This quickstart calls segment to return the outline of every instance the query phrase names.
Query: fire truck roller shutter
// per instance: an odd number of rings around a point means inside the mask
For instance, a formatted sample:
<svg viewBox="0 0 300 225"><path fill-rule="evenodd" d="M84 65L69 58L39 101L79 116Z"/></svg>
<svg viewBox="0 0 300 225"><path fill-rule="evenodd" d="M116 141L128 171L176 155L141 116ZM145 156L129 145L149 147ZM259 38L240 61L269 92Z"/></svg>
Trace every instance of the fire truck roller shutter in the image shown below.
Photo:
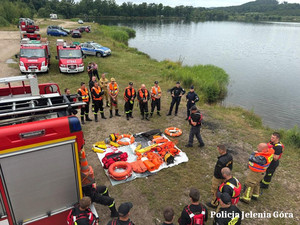
<svg viewBox="0 0 300 225"><path fill-rule="evenodd" d="M54 214L58 211L66 210L80 199L79 192L80 194L77 173L77 164L75 160L75 140L66 141L42 146L20 151L14 152L4 155L0 155L1 174L1 178L6 187L6 194L10 202L11 211L15 219L16 224L22 221L26 222L32 220L46 218L49 211Z"/></svg>

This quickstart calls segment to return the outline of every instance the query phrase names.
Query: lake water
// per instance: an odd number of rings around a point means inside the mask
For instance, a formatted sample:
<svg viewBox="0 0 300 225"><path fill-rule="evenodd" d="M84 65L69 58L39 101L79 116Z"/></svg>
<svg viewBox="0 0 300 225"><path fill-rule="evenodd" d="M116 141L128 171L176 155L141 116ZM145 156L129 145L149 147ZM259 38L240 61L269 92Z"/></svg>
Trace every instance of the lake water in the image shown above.
<svg viewBox="0 0 300 225"><path fill-rule="evenodd" d="M161 22L123 22L117 24L129 26L136 30L136 38L129 40L129 46L134 47L143 52L147 53L152 58L159 60L169 59L174 61L181 60L184 65L211 64L221 67L230 75L230 83L228 87L228 95L222 104L229 106L240 106L256 113L263 118L264 124L272 128L291 128L295 126L300 126L300 23L252 23L230 22Z"/></svg>

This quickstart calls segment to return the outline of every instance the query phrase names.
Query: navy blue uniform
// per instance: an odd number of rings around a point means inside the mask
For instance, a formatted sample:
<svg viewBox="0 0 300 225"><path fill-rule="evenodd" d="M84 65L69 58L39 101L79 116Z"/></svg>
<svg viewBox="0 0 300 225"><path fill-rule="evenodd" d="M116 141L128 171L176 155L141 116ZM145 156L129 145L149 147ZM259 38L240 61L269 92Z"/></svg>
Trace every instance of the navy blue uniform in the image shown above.
<svg viewBox="0 0 300 225"><path fill-rule="evenodd" d="M190 108L196 104L197 101L198 103L199 99L198 95L194 92L190 92L192 91L188 92L186 96L187 102L187 119L190 115Z"/></svg>
<svg viewBox="0 0 300 225"><path fill-rule="evenodd" d="M181 100L181 96L185 94L187 92L181 87L175 87L177 86L173 87L170 91L170 92L172 96L172 100L169 111L168 115L171 115L174 105L176 104L175 110L175 114L176 116L178 112L178 108Z"/></svg>

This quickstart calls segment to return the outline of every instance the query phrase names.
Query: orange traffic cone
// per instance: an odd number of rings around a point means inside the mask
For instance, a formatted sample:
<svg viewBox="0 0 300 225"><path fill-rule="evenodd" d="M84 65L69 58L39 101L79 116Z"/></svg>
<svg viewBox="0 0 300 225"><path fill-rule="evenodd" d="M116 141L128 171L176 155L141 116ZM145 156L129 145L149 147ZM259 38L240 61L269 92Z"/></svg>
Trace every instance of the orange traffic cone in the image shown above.
<svg viewBox="0 0 300 225"><path fill-rule="evenodd" d="M80 162L81 170L81 174L82 186L84 186L92 184L95 182L94 176L94 172L92 167L88 165L88 163L86 157L85 152L83 149L81 152L81 158Z"/></svg>

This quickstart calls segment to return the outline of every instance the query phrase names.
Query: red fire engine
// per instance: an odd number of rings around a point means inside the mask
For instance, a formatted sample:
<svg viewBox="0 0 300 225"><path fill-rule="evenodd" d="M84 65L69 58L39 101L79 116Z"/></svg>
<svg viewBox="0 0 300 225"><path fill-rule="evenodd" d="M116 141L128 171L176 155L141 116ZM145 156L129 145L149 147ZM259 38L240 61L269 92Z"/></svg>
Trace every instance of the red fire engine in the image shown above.
<svg viewBox="0 0 300 225"><path fill-rule="evenodd" d="M19 26L21 39L25 38L29 38L31 40L40 40L41 37L39 33L38 34L39 28L39 26L35 25L33 20L32 20L28 18L20 18L19 21Z"/></svg>
<svg viewBox="0 0 300 225"><path fill-rule="evenodd" d="M36 75L27 75L18 77L4 78L0 79L0 83L9 85L0 89L0 138L1 142L0 149L0 225L20 225L24 224L37 225L66 225L66 217L70 209L82 196L80 158L84 143L83 134L78 118L70 115L77 108L85 103L76 101L76 95L72 96L61 95L57 84L51 83L38 85ZM23 82L20 86L11 87L11 82Z"/></svg>

